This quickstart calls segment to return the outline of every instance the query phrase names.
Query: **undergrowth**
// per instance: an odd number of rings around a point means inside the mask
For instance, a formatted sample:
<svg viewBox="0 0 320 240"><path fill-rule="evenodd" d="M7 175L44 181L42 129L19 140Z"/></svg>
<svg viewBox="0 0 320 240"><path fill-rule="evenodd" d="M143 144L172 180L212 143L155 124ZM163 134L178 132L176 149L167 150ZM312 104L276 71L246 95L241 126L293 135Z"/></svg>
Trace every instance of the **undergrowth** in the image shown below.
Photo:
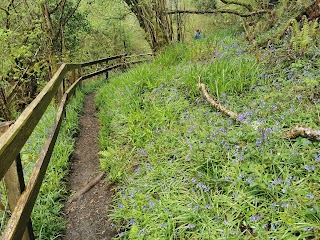
<svg viewBox="0 0 320 240"><path fill-rule="evenodd" d="M102 83L103 79L88 83L83 89L77 90L75 96L70 101L67 106L66 117L63 121L59 135L42 185L32 213L32 222L34 231L37 239L56 239L62 236L65 226L63 211L64 202L68 195L66 187L66 183L69 172L70 158L73 152L76 137L79 129L78 117L82 110L83 104L86 94L95 90ZM27 183L42 148L45 140L48 135L56 115L57 109L56 104L51 104L48 108L22 150L21 155L24 173L25 181ZM3 220L1 223L1 232L5 227L6 218L4 213L0 211ZM5 192L2 184L2 189L0 197L2 202L6 202Z"/></svg>
<svg viewBox="0 0 320 240"><path fill-rule="evenodd" d="M129 239L311 239L317 237L320 223L319 187L320 144L301 137L292 141L283 137L282 132L300 124L315 128L319 122L319 77L302 78L298 68L289 80L286 73L266 71L264 65L257 63L255 56L247 52L239 35L233 32L222 32L191 44L180 44L168 48L150 64L146 64L112 79L97 92L96 101L100 109L100 120L102 124L100 142L103 149L101 163L110 181L117 184L113 212L109 215L119 230L118 238ZM251 122L250 126L236 122L219 112L206 102L197 86L199 80L205 83L211 94L225 106L238 113L240 122Z"/></svg>

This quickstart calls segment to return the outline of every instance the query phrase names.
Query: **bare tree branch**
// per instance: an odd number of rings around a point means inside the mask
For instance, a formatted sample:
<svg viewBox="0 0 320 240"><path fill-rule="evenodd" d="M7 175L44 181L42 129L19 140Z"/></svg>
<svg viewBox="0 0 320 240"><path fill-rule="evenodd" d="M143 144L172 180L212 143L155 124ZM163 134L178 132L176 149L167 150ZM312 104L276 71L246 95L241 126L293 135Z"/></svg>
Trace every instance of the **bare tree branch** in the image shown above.
<svg viewBox="0 0 320 240"><path fill-rule="evenodd" d="M53 12L57 11L58 8L62 2L63 1L65 0L59 0L59 1L53 9L49 11L50 14L55 13Z"/></svg>
<svg viewBox="0 0 320 240"><path fill-rule="evenodd" d="M264 14L270 14L271 12L271 10L267 10L261 9L263 10L257 10L253 12L246 13L242 13L234 10L228 9L217 9L215 10L205 10L201 11L193 10L176 10L168 11L165 13L170 14L177 14L181 13L188 14L211 14L220 13L225 14L223 13L232 14L242 17L250 17L255 15Z"/></svg>

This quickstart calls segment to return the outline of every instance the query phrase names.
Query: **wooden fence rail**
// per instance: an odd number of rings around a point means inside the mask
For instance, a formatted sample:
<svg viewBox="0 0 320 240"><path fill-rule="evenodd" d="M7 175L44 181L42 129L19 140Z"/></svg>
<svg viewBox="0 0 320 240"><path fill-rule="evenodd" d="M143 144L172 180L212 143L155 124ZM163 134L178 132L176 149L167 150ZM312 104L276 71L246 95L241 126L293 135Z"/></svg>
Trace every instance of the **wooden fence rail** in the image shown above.
<svg viewBox="0 0 320 240"><path fill-rule="evenodd" d="M125 59L128 57L127 54L118 55L80 64L61 64L57 72L39 94L32 102L22 113L12 126L0 136L0 181L4 178L8 177L8 170L14 166L21 165L20 152L22 148L32 133L54 96L58 93L60 88L61 93L58 110L55 121L51 128L50 133L46 141L34 168L26 187L25 188L22 172L22 168L15 167L10 176L16 175L17 180L10 183L15 188L20 187L15 193L6 193L14 198L14 206L10 208L12 214L1 239L6 240L34 239L30 218L31 213L33 208L48 166L53 150L60 128L61 122L65 115L66 105L68 101L82 81L95 76L126 65ZM81 72L81 68L103 63L120 58L121 62L80 77ZM72 85L65 91L63 83L66 73L71 71ZM138 63L147 59L131 62L130 64ZM75 81L76 72L77 68L79 78ZM141 54L136 57L152 55L150 54Z"/></svg>

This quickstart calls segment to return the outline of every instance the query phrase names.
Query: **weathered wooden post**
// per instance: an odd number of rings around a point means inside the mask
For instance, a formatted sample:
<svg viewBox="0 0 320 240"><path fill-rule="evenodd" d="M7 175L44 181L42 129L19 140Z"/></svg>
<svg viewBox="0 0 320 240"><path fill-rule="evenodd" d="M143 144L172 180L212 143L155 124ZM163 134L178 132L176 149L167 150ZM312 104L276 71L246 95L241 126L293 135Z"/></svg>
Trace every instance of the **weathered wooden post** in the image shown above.
<svg viewBox="0 0 320 240"><path fill-rule="evenodd" d="M127 54L127 52L122 58L123 70L126 70L127 68L126 60Z"/></svg>
<svg viewBox="0 0 320 240"><path fill-rule="evenodd" d="M109 72L107 70L105 75L106 79L107 80L108 80L109 74Z"/></svg>
<svg viewBox="0 0 320 240"><path fill-rule="evenodd" d="M60 86L59 86L57 95L58 105L61 101L64 93L65 87L65 83L64 78L61 82ZM59 69L62 64L63 63L58 63L57 65L57 69Z"/></svg>
<svg viewBox="0 0 320 240"><path fill-rule="evenodd" d="M76 74L75 69L73 69L71 74L70 81L72 85L76 80Z"/></svg>
<svg viewBox="0 0 320 240"><path fill-rule="evenodd" d="M81 68L82 67L78 68L78 74L77 79L78 79L82 76L81 72Z"/></svg>
<svg viewBox="0 0 320 240"><path fill-rule="evenodd" d="M4 181L6 189L9 206L10 211L13 212L22 193L25 189L25 186L22 166L20 154L19 154L14 162L13 162L11 166L4 177ZM33 232L31 219L29 219L29 222L25 231L23 235L22 240L34 240L35 238ZM14 123L12 122L3 122L5 123L0 123L0 136Z"/></svg>

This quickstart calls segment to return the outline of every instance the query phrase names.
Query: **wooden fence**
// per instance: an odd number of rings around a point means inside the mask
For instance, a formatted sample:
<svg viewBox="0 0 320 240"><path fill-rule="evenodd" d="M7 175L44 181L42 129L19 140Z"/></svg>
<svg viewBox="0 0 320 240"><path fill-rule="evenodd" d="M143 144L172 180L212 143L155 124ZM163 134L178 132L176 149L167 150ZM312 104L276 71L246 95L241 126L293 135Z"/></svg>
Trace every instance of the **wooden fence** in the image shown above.
<svg viewBox="0 0 320 240"><path fill-rule="evenodd" d="M149 53L131 56L124 54L105 58L94 61L76 64L63 63L48 83L38 95L22 113L15 122L0 123L0 180L4 180L6 188L9 208L11 212L11 216L1 238L3 240L29 240L34 238L30 217L50 160L53 150L60 128L61 123L65 115L66 105L68 101L82 81L100 74L106 73L107 77L109 71L120 67L124 68L131 64L149 60L147 57L153 55ZM59 101L59 105L55 120L51 128L50 133L45 142L39 157L35 165L27 185L24 182L23 172L20 155L21 150L37 125L54 96L58 96ZM118 60L118 63L114 63L107 67L89 74L81 76L81 70L86 67L107 63L113 60ZM68 72L72 72L69 82L72 85L67 88L67 82L65 77ZM127 59L136 59L133 61L127 61ZM4 205L0 201L0 207ZM136 60L138 58L142 60Z"/></svg>

